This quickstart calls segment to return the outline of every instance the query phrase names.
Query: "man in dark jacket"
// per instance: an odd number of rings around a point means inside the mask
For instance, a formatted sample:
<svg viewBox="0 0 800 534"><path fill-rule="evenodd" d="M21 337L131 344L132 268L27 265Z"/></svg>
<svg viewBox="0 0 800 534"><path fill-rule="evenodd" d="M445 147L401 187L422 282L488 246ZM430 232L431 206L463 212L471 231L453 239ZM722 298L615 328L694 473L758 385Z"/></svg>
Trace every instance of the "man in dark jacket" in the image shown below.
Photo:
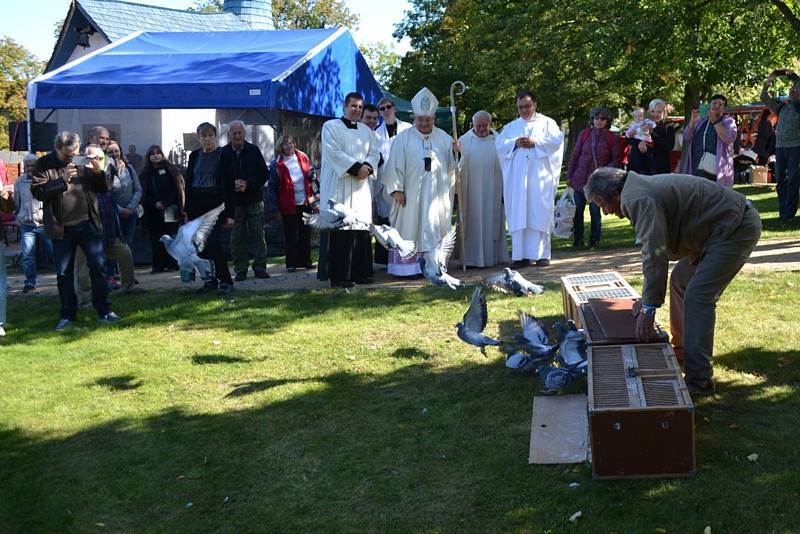
<svg viewBox="0 0 800 534"><path fill-rule="evenodd" d="M761 221L758 213L741 194L705 179L684 174L663 174L651 176L605 167L594 171L584 189L587 198L597 203L605 213L628 218L634 227L637 237L642 243L642 268L644 278L641 303L633 308L637 318L637 336L647 342L652 334L656 309L663 304L666 292L667 274L670 258L679 260L670 277L670 323L676 355L684 360L687 387L693 396L714 393L713 370L711 363L717 302L724 290L743 266L760 237Z"/></svg>
<svg viewBox="0 0 800 534"><path fill-rule="evenodd" d="M87 150L86 161L73 161L80 149L80 137L75 133L64 131L57 135L54 142L54 151L38 160L32 177L31 186L32 195L43 203L45 231L53 243L58 289L61 302L60 320L56 327L59 331L71 325L77 318L78 303L74 286L74 260L77 247L81 247L87 258L90 270L93 303L100 322L111 322L121 319L110 308L103 250L103 227L96 193L108 191L106 177L98 158L102 152L97 146Z"/></svg>
<svg viewBox="0 0 800 534"><path fill-rule="evenodd" d="M252 267L256 278L269 278L266 267L267 260L264 230L264 202L263 189L268 177L268 168L259 148L255 145L245 141L245 125L242 121L237 120L230 122L228 132L229 142L222 150L220 165L222 176L226 183L233 184L234 224L231 236L231 253L234 265L236 282L246 280L249 260L248 244L252 247L253 257Z"/></svg>

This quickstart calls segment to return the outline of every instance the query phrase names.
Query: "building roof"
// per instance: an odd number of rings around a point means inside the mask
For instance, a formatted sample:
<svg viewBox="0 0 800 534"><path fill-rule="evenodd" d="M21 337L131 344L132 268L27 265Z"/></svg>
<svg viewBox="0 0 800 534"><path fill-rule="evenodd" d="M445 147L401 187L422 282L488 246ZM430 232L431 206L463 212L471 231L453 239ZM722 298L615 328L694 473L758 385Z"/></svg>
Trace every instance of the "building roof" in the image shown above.
<svg viewBox="0 0 800 534"><path fill-rule="evenodd" d="M71 5L60 35L46 70L50 71L66 63L78 43L79 34L75 29L89 24L110 43L137 31L168 32L236 31L256 29L274 29L273 24L261 24L257 28L233 13L202 13L115 0L74 0Z"/></svg>

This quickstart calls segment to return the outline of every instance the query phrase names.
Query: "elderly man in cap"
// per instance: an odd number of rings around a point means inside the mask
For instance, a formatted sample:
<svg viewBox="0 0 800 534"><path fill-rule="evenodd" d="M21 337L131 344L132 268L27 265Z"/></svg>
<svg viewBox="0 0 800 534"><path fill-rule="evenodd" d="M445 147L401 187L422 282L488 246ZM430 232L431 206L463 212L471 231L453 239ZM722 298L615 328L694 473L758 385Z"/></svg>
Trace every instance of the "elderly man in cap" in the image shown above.
<svg viewBox="0 0 800 534"><path fill-rule="evenodd" d="M387 163L382 171L381 179L386 191L394 200L390 215L391 224L397 229L403 238L416 241L418 251L430 250L450 231L455 177L456 161L451 137L444 131L434 126L434 122L438 101L430 90L423 87L412 100L414 116L414 126L398 134L393 142ZM402 260L396 252L392 251L389 257L388 273L400 276L411 276L422 273L414 257L409 260Z"/></svg>
<svg viewBox="0 0 800 534"><path fill-rule="evenodd" d="M527 266L534 260L537 266L546 266L550 264L551 250L550 236L552 227L554 198L560 176L563 153L563 135L555 121L537 111L538 100L530 91L520 91L517 96L517 106L519 118L507 124L496 140L496 147L502 170L505 211L512 240L512 258L517 266Z"/></svg>
<svg viewBox="0 0 800 534"><path fill-rule="evenodd" d="M641 340L648 341L652 334L656 310L665 300L669 259L679 259L670 276L670 323L676 355L685 362L685 376L688 389L693 396L711 394L715 391L711 361L714 339L716 304L725 289L742 267L759 239L761 228L760 215L741 194L703 178L682 174L641 175L610 167L603 167L593 172L583 190L587 199L596 203L605 213L629 218L642 245L642 267L644 279L641 302L633 309L637 316L636 333Z"/></svg>

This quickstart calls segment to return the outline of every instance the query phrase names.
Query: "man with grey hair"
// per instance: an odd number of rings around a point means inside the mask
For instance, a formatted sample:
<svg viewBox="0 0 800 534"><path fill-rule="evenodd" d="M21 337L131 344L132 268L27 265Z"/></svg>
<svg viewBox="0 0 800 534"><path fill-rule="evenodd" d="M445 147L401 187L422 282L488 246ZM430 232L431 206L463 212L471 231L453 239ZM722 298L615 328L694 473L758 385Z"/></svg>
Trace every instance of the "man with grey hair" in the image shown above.
<svg viewBox="0 0 800 534"><path fill-rule="evenodd" d="M229 122L228 129L229 143L223 148L220 157L220 171L227 188L233 191L234 224L231 234L231 252L235 273L235 281L244 281L247 277L250 248L253 256L252 268L256 278L270 278L267 269L267 253L264 228L264 202L263 189L268 177L268 168L260 149L255 145L245 140L245 123L239 119Z"/></svg>
<svg viewBox="0 0 800 534"><path fill-rule="evenodd" d="M97 194L108 191L108 182L99 160L99 150L78 159L80 148L80 137L74 133L65 131L58 134L54 141L54 151L39 159L34 170L31 185L32 196L43 202L43 219L46 234L53 242L58 289L61 302L60 319L55 329L59 331L70 326L77 318L78 305L74 281L74 262L76 249L80 247L86 255L90 272L93 304L100 322L118 321L120 317L111 310L108 298L109 291L106 281L105 258L103 251L103 223L98 202Z"/></svg>
<svg viewBox="0 0 800 534"><path fill-rule="evenodd" d="M464 265L484 268L508 262L508 248L506 239L505 220L502 199L502 174L495 146L497 134L492 128L492 116L487 112L482 110L475 113L472 118L473 128L460 137L456 146L462 155L459 163L461 186L461 200L465 219L463 228L458 231L464 231L464 244L465 250L460 252Z"/></svg>
<svg viewBox="0 0 800 534"><path fill-rule="evenodd" d="M603 166L591 175L584 189L585 195L606 213L629 218L642 245L642 267L644 279L641 301L634 306L634 313L637 317L636 332L639 339L648 341L652 334L656 310L664 303L670 259L679 260L670 277L670 325L676 356L684 361L686 383L692 395L712 394L715 390L711 360L712 355L717 301L725 289L742 267L759 239L761 228L760 216L743 195L703 178L680 174L643 175Z"/></svg>
<svg viewBox="0 0 800 534"><path fill-rule="evenodd" d="M108 170L109 158L106 158L105 152L110 142L110 134L107 128L98 124L89 131L88 140L89 144L95 144L101 149L102 153L100 160L101 166L104 170Z"/></svg>
<svg viewBox="0 0 800 534"><path fill-rule="evenodd" d="M37 242L41 241L45 248L49 257L53 255L52 243L46 235L43 223L43 203L32 196L31 188L32 176L39 158L34 154L28 154L23 158L24 172L14 183L14 199L16 219L20 229L21 239L21 245L20 254L22 267L25 277L23 293L28 293L35 290L37 285L37 263L36 258Z"/></svg>

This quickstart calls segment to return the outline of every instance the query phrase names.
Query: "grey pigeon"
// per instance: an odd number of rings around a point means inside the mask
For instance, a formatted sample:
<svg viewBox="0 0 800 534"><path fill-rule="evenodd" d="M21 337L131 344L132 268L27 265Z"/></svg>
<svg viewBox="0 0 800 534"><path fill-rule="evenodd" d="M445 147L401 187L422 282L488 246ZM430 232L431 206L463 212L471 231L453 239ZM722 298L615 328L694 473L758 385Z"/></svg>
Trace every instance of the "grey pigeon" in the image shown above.
<svg viewBox="0 0 800 534"><path fill-rule="evenodd" d="M553 367L548 365L544 365L537 368L537 373L541 379L545 387L546 393L553 393L562 389L568 385L578 374L568 369Z"/></svg>
<svg viewBox="0 0 800 534"><path fill-rule="evenodd" d="M181 226L174 240L170 235L163 235L160 239L168 253L176 260L182 273L191 273L191 280L196 269L203 281L213 280L214 274L213 264L208 260L200 258L197 254L203 251L207 240L215 225L220 214L225 208L224 202L215 208Z"/></svg>
<svg viewBox="0 0 800 534"><path fill-rule="evenodd" d="M523 352L515 352L507 357L505 365L506 367L520 371L534 371L537 365L543 363L547 360L550 360L548 356L535 357Z"/></svg>
<svg viewBox="0 0 800 534"><path fill-rule="evenodd" d="M581 331L568 331L565 337L561 342L559 346L559 354L557 359L564 367L571 368L582 368L587 360L585 334Z"/></svg>
<svg viewBox="0 0 800 534"><path fill-rule="evenodd" d="M381 245L390 250L394 250L398 252L402 259L406 259L416 253L416 242L403 239L398 230L388 225L377 225L371 224L370 227L372 234Z"/></svg>
<svg viewBox="0 0 800 534"><path fill-rule="evenodd" d="M557 340L560 342L566 339L567 332L574 331L578 331L577 327L574 322L570 319L563 323L558 322L553 324L553 329L556 333Z"/></svg>
<svg viewBox="0 0 800 534"><path fill-rule="evenodd" d="M485 279L484 283L494 290L503 293L510 293L519 296L526 296L539 295L545 293L545 287L534 284L527 280L518 272L509 268L504 268L503 270Z"/></svg>
<svg viewBox="0 0 800 534"><path fill-rule="evenodd" d="M533 357L540 358L544 357L549 358L553 356L558 349L558 345L551 345L548 335L541 321L535 317L520 310L519 317L523 333L514 335L513 340L519 343L518 347L526 352Z"/></svg>
<svg viewBox="0 0 800 534"><path fill-rule="evenodd" d="M434 286L439 287L447 286L454 290L465 285L463 282L451 276L447 272L447 265L455 244L456 236L456 227L453 227L439 242L436 246L429 250L424 252L418 259L422 273Z"/></svg>
<svg viewBox="0 0 800 534"><path fill-rule="evenodd" d="M313 227L319 230L332 230L359 223L369 226L372 221L362 221L352 209L338 202L334 199L328 199L328 208L321 208L319 214L313 214L303 213L302 217L305 224Z"/></svg>
<svg viewBox="0 0 800 534"><path fill-rule="evenodd" d="M500 342L487 336L482 333L488 321L488 314L486 300L481 290L480 286L476 286L473 292L467 312L463 315L463 321L456 324L458 337L467 343L480 348L481 353L486 357L485 346L499 346Z"/></svg>

